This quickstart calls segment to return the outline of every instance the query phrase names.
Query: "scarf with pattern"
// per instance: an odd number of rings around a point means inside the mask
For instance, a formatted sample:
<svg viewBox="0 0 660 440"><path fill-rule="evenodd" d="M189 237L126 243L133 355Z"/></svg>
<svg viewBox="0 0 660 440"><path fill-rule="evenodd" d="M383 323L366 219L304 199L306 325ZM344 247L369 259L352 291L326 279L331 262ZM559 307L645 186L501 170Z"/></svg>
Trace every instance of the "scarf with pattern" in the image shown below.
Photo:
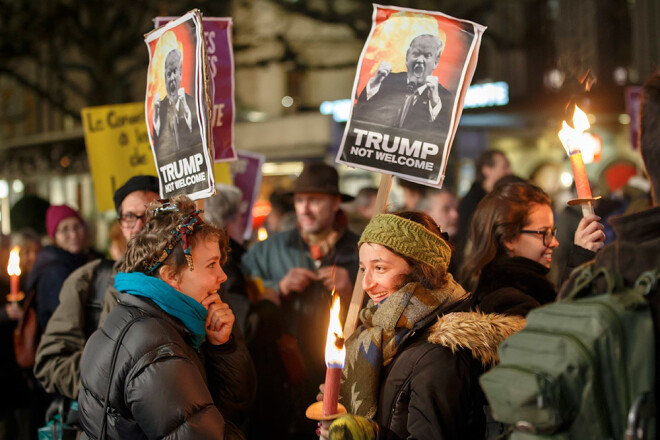
<svg viewBox="0 0 660 440"><path fill-rule="evenodd" d="M397 353L401 343L417 323L442 307L450 305L465 296L465 290L448 274L447 284L440 290L428 290L419 283L409 283L377 305L371 299L366 308L361 310L359 316L362 324L347 341L346 363L343 370L340 396L349 413L371 418L375 417L378 402L381 370L392 362Z"/></svg>

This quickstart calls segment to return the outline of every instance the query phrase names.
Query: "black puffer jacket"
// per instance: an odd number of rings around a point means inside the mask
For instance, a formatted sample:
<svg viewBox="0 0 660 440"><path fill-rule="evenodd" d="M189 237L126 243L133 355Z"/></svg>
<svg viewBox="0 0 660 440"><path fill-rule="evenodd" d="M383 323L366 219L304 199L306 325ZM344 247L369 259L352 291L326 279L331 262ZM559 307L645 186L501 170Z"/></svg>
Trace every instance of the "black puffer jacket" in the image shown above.
<svg viewBox="0 0 660 440"><path fill-rule="evenodd" d="M107 439L207 439L240 438L241 433L226 423L225 419L231 420L234 413L244 411L254 396L256 379L253 366L246 347L233 339L218 347L205 342L198 354L187 342L190 332L180 321L166 313L150 300L122 293L119 297L120 304L110 313L100 329L90 337L82 357L82 374L79 401L81 420L85 433L82 438L98 438L103 420L103 407L115 345L120 333L131 321L135 320L122 339L111 380L107 426Z"/></svg>
<svg viewBox="0 0 660 440"><path fill-rule="evenodd" d="M475 312L457 312L465 307L456 307L456 312L437 316L444 311L429 316L416 324L406 341L402 341L403 348L386 368L381 383L376 419L380 430L378 438L383 440L416 439L474 439L483 438L486 425L484 410L485 399L478 383L478 376L498 361L497 347L501 341L524 326L524 319L497 315L486 315Z"/></svg>

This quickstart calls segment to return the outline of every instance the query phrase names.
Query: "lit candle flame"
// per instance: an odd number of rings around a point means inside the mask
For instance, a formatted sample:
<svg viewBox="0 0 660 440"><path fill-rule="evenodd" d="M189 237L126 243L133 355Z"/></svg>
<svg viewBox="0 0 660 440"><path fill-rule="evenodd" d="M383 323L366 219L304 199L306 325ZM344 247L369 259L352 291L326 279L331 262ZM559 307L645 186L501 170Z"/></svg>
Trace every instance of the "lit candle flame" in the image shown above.
<svg viewBox="0 0 660 440"><path fill-rule="evenodd" d="M19 253L20 249L17 245L11 250L7 269L9 276L21 276Z"/></svg>
<svg viewBox="0 0 660 440"><path fill-rule="evenodd" d="M267 239L268 237L268 233L265 227L261 227L258 229L257 236L257 237L259 241L263 241Z"/></svg>
<svg viewBox="0 0 660 440"><path fill-rule="evenodd" d="M564 120L562 124L562 129L558 132L558 136L568 155L573 153L580 152L580 147L586 142L585 137L589 138L591 141L591 136L583 132L591 127L590 126L587 115L576 105L573 117L573 128L568 125Z"/></svg>
<svg viewBox="0 0 660 440"><path fill-rule="evenodd" d="M343 333L340 321L340 300L339 295L335 294L333 289L332 295L333 300L330 312L330 321L326 341L325 356L326 366L330 368L343 368L346 354L345 349Z"/></svg>

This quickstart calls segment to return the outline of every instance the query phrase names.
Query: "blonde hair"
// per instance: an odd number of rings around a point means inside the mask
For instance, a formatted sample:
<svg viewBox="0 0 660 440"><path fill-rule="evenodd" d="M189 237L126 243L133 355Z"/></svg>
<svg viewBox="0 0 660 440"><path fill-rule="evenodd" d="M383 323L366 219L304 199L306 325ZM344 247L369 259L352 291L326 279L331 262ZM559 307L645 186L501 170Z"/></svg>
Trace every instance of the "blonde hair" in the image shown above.
<svg viewBox="0 0 660 440"><path fill-rule="evenodd" d="M175 196L169 200L169 206L159 201L154 201L148 206L146 222L140 232L128 241L126 254L119 270L123 272L140 272L147 273L150 263L159 257L174 237L172 231L187 217L196 211L196 207L193 201L185 195ZM225 232L215 226L202 222L195 226L194 231L189 240L191 250L197 243L208 240L217 240L222 255L221 264L225 263L228 250L228 241ZM169 266L178 274L187 264L181 240L180 240L169 255L163 262L162 266ZM153 276L159 277L159 271L155 270Z"/></svg>

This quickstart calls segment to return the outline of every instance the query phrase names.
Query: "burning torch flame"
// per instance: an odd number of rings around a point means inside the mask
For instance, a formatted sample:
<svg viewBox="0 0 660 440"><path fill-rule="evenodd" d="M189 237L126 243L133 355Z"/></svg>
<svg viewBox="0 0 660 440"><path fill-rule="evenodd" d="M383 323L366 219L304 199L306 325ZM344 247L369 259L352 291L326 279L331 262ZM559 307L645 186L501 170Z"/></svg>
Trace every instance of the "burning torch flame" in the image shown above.
<svg viewBox="0 0 660 440"><path fill-rule="evenodd" d="M340 298L333 290L332 294L333 300L330 312L330 321L327 335L325 353L326 367L343 368L346 355L345 350L343 332L339 318L340 314Z"/></svg>
<svg viewBox="0 0 660 440"><path fill-rule="evenodd" d="M591 136L583 132L591 127L590 126L587 115L576 105L573 117L573 124L574 128L572 128L563 120L562 129L558 132L558 136L568 155L580 151L580 145L585 144L585 136L591 140Z"/></svg>
<svg viewBox="0 0 660 440"><path fill-rule="evenodd" d="M20 264L19 252L20 248L16 246L11 250L7 269L8 273L11 277L13 275L17 276L21 275Z"/></svg>

